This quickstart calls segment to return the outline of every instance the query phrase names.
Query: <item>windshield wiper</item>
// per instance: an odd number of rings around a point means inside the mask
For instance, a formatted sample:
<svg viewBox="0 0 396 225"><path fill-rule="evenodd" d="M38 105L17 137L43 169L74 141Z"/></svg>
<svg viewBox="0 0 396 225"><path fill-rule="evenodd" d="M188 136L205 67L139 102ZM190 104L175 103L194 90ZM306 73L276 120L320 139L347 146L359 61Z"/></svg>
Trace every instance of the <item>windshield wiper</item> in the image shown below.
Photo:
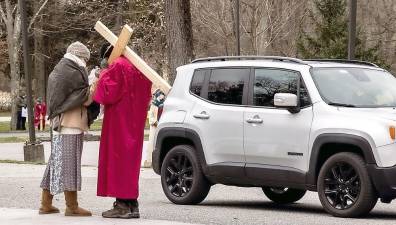
<svg viewBox="0 0 396 225"><path fill-rule="evenodd" d="M328 105L336 106L345 107L357 107L355 105L351 104L338 103L334 102L329 102Z"/></svg>

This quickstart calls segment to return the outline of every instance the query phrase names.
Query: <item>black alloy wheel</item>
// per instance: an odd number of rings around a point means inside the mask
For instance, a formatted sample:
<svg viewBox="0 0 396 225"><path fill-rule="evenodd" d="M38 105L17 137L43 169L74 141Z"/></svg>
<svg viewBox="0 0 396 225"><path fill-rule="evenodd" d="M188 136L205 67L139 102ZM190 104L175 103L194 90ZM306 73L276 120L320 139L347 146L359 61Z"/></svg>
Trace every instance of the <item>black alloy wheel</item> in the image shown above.
<svg viewBox="0 0 396 225"><path fill-rule="evenodd" d="M163 190L167 198L172 202L176 204L197 204L201 202L205 199L209 192L211 185L203 173L196 155L196 151L192 146L186 145L179 145L171 149L166 155L162 163L161 170L161 182Z"/></svg>
<svg viewBox="0 0 396 225"><path fill-rule="evenodd" d="M171 163L167 164L165 175L166 182L169 192L173 195L177 197L183 197L191 190L194 180L194 176L193 169L191 163L187 157L181 153L177 153L179 154L174 154L170 160Z"/></svg>
<svg viewBox="0 0 396 225"><path fill-rule="evenodd" d="M336 209L341 209L339 210L347 209L353 206L356 202L359 196L361 188L361 184L359 176L351 165L343 162L339 162L334 165L327 171L324 182L325 188L325 195L330 204Z"/></svg>
<svg viewBox="0 0 396 225"><path fill-rule="evenodd" d="M340 152L328 158L321 168L318 178L317 187L319 198L325 210L334 216L341 217L359 217L367 215L372 210L376 204L378 199L377 193L372 183L367 169L367 165L362 156L349 152Z"/></svg>

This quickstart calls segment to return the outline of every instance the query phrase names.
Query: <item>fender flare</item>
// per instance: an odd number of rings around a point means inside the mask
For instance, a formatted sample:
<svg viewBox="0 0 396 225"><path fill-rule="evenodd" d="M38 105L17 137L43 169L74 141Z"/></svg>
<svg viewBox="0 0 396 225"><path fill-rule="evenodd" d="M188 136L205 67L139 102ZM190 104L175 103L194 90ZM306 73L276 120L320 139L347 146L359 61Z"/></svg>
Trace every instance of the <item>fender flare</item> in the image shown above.
<svg viewBox="0 0 396 225"><path fill-rule="evenodd" d="M173 127L170 128L163 128L158 131L157 137L155 142L155 146L153 154L153 169L157 174L161 174L160 173L163 157L160 156L164 155L162 153L164 140L168 138L181 138L190 140L194 145L197 155L197 157L205 175L207 170L207 165L204 153L203 148L199 134L195 131L187 128Z"/></svg>
<svg viewBox="0 0 396 225"><path fill-rule="evenodd" d="M309 169L306 177L306 181L307 185L312 186L316 186L318 171L317 172L318 161L320 154L321 147L325 144L331 144L329 143L338 144L348 144L353 145L359 147L362 151L365 160L367 164L374 164L376 163L370 143L364 138L360 136L350 134L336 133L329 133L327 134L322 134L318 136L315 140L313 144L310 158L309 163Z"/></svg>

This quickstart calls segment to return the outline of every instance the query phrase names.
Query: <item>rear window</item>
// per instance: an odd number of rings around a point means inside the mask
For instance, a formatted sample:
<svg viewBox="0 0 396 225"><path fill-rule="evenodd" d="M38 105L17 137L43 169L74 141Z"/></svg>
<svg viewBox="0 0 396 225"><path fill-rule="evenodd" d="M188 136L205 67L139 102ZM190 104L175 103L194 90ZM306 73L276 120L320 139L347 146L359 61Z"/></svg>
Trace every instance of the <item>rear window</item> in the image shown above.
<svg viewBox="0 0 396 225"><path fill-rule="evenodd" d="M208 92L207 99L212 102L217 103L225 104L242 105L243 93L245 81L249 76L249 69L238 69L213 69L210 76L209 81Z"/></svg>
<svg viewBox="0 0 396 225"><path fill-rule="evenodd" d="M194 73L190 87L190 92L198 96L201 96L202 87L204 82L205 74L205 70L196 70Z"/></svg>

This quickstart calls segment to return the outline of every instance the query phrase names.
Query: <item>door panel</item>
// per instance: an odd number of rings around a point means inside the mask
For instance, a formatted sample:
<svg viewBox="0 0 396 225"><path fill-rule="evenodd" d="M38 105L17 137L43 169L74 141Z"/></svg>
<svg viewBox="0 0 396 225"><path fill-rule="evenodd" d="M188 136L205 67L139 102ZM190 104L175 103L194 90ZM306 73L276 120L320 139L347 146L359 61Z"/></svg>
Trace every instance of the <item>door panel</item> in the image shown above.
<svg viewBox="0 0 396 225"><path fill-rule="evenodd" d="M279 166L294 170L307 171L306 157L308 156L308 147L310 131L313 117L312 106L310 106L309 96L302 81L299 73L295 71L271 68L256 68L252 74L250 87L249 102L253 107L246 108L244 115L244 145L247 168L251 168L253 164L258 165L266 165ZM299 104L303 107L299 113L292 113L285 109L276 108L273 101L275 93L283 93L300 94ZM296 91L300 85L299 93Z"/></svg>
<svg viewBox="0 0 396 225"><path fill-rule="evenodd" d="M312 106L301 110L298 114L291 114L288 110L276 109L254 108L247 108L245 114L245 136L244 140L245 146L246 162L249 164L259 164L281 166L289 167L305 171L307 165L305 160L308 155L308 146L310 130L312 118ZM263 123L250 123L246 121L252 118L261 119Z"/></svg>
<svg viewBox="0 0 396 225"><path fill-rule="evenodd" d="M243 139L243 115L244 107L238 107L215 105L200 99L195 105L191 115L192 124L198 128L205 154L207 164L234 162L244 162Z"/></svg>
<svg viewBox="0 0 396 225"><path fill-rule="evenodd" d="M205 77L202 88L196 87L198 85L192 85L193 91L195 95L194 101L196 102L191 112L188 117L188 122L200 135L207 164L228 165L240 166L242 173L245 162L243 144L243 119L244 109L243 104L247 104L247 96L248 84L250 72L250 68L215 68L205 72ZM193 80L203 80L193 78Z"/></svg>

